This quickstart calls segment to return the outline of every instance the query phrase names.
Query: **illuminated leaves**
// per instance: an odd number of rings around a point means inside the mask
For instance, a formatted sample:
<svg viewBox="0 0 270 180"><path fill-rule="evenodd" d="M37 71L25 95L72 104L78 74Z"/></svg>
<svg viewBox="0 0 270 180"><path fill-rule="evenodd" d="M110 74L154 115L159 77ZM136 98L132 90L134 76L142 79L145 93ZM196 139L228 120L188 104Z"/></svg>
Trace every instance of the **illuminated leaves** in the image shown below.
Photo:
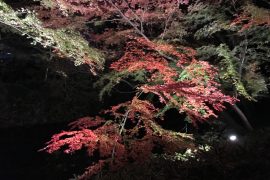
<svg viewBox="0 0 270 180"><path fill-rule="evenodd" d="M111 65L112 69L119 72L124 71L132 72L143 69L149 73L147 82L144 84L138 87L138 89L145 93L152 93L157 95L161 103L165 105L171 104L181 112L185 112L195 125L197 121L207 120L211 116L218 117L214 111L221 111L226 107L222 104L226 103L235 104L236 99L225 95L218 89L220 85L216 80L217 76L217 69L212 66L207 62L203 61L199 61L195 59L195 50L188 48L183 48L183 54L176 51L172 46L164 44L155 44L139 38L134 38L127 43L127 47L123 57ZM175 61L170 62L171 58Z"/></svg>
<svg viewBox="0 0 270 180"><path fill-rule="evenodd" d="M163 129L158 123L162 118L164 109L176 108L180 113L185 113L195 126L199 121L205 121L212 117L217 117L217 113L225 108L225 103L234 104L237 100L222 93L218 79L217 69L208 63L195 58L196 52L193 48L173 45L150 40L144 33L144 28L148 23L153 22L160 25L180 9L176 5L189 3L189 1L150 1L134 0L122 1L106 0L102 1L56 0L57 6L65 16L85 16L94 21L97 19L101 21L113 20L136 31L142 38L131 36L132 32L117 25L115 29L111 28L93 36L92 42L101 41L112 46L124 43L126 44L123 54L119 53L121 57L110 65L111 72L105 77L105 81L99 84L104 88L101 92L101 96L125 79L136 81L136 95L126 102L118 104L105 111L106 120L98 116L82 118L70 124L72 131L60 133L52 138L45 150L51 152L63 149L67 154L85 147L90 157L94 152L98 154L99 161L93 162L79 179L86 179L99 172L105 165L110 171L120 168L128 163L148 160L156 146L160 146L166 152L173 153L179 149L189 147L192 143L186 141L183 136ZM204 8L206 12L212 10Z"/></svg>
<svg viewBox="0 0 270 180"><path fill-rule="evenodd" d="M111 113L114 117L121 118L127 116L127 118L134 121L136 117L140 119L147 120L153 120L158 110L159 109L155 108L153 104L146 100L140 100L135 96L132 100L125 103L122 103L112 107L110 110L106 111L107 113ZM122 108L124 108L124 112L123 110Z"/></svg>
<svg viewBox="0 0 270 180"><path fill-rule="evenodd" d="M58 134L53 135L51 141L49 141L47 146L43 149L41 150L45 150L49 153L56 151L65 146L65 147L68 146L63 151L68 154L83 148L81 147L85 146L90 147L91 153L95 150L96 143L97 145L98 138L93 132L93 131L86 129L82 129L84 130L76 131L70 131L68 132L64 131Z"/></svg>

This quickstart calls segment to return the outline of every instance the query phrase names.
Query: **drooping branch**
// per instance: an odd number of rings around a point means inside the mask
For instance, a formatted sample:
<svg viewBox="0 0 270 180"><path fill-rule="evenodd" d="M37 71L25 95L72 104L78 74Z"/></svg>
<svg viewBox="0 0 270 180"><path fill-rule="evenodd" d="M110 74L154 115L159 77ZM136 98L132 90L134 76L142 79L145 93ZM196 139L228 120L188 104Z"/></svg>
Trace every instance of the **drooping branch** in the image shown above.
<svg viewBox="0 0 270 180"><path fill-rule="evenodd" d="M248 130L252 131L253 129L253 128L245 115L241 109L235 104L233 105L232 106L232 107L234 110L240 117L242 121Z"/></svg>

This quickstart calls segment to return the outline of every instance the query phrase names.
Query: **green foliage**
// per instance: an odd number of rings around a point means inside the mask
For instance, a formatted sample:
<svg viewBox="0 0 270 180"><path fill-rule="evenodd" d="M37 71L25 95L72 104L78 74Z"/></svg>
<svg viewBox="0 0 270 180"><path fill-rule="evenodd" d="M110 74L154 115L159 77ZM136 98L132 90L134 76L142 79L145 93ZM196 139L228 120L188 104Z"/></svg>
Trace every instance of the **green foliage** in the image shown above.
<svg viewBox="0 0 270 180"><path fill-rule="evenodd" d="M246 60L246 64L243 65L243 70L241 76L239 73L240 64L237 55L239 55L243 49L243 42L241 43L232 50L229 49L227 45L223 44L217 47L213 45L205 46L200 47L197 49L199 57L204 60L218 60L217 64L219 65L220 71L220 76L223 81L223 86L230 87L232 83L237 93L250 100L254 100L259 94L263 93L263 94L267 93L267 87L265 79L259 71L259 64L265 61L270 61L267 53L269 51L263 44L264 41L259 40L255 41L250 41L249 39L249 48L248 48L245 56ZM266 49L264 51L254 47L261 47L257 44L262 44L262 49ZM256 36L252 36L252 39L256 39Z"/></svg>
<svg viewBox="0 0 270 180"><path fill-rule="evenodd" d="M216 6L205 3L198 2L193 5L189 6L188 13L184 18L185 18L185 23L189 29L196 30L202 29L199 31L203 31L206 32L208 28L210 32L214 32L218 29L222 29L223 24L226 22L226 15L225 15L223 10L218 9ZM199 33L197 34L203 34L201 33L197 32ZM209 25L212 23L212 26Z"/></svg>
<svg viewBox="0 0 270 180"><path fill-rule="evenodd" d="M55 5L57 5L55 1L47 0L33 0L39 2L43 5L42 6L49 8L53 8L57 6Z"/></svg>
<svg viewBox="0 0 270 180"><path fill-rule="evenodd" d="M269 11L265 9L256 7L254 4L248 3L239 8L245 16L240 15L240 20L237 20L237 24L248 18L252 18L241 30L241 27L232 25L231 20L235 18L232 12L237 11L235 7L220 8L220 5L213 6L206 3L201 3L198 1L194 5L189 7L189 11L183 22L188 30L189 36L197 40L198 44L195 45L198 52L197 56L201 59L206 61L210 61L215 64L220 68L220 77L222 80L223 87L228 90L233 87L236 94L238 94L250 100L254 100L262 93L267 93L267 83L264 76L260 72L260 68L265 66L269 61L270 47L269 49L270 35L270 27L269 29L267 18L269 19ZM256 66L257 70L250 71L249 67Z"/></svg>
<svg viewBox="0 0 270 180"><path fill-rule="evenodd" d="M1 26L8 26L11 31L24 35L33 40L32 43L34 45L39 44L46 48L51 48L55 50L59 55L70 58L74 60L75 65L80 65L86 63L88 63L91 67L100 68L102 67L104 59L102 54L94 48L90 48L87 41L83 39L80 34L70 29L59 29L55 30L42 27L42 22L37 18L35 12L31 11L27 9L23 9L15 11L11 8L5 3L1 0L0 3L0 20Z"/></svg>
<svg viewBox="0 0 270 180"><path fill-rule="evenodd" d="M214 45L204 45L206 46L202 46L196 49L197 51L197 55L200 59L208 61L216 58L217 54L217 47Z"/></svg>
<svg viewBox="0 0 270 180"><path fill-rule="evenodd" d="M165 40L173 42L180 43L186 42L184 38L184 37L189 34L188 33L183 24L184 23L182 23L178 21L173 21L175 22L172 22L169 29L165 31L163 35L164 35L163 38Z"/></svg>
<svg viewBox="0 0 270 180"><path fill-rule="evenodd" d="M238 72L236 69L237 66L235 65L236 63L233 55L229 48L224 44L222 44L217 48L218 54L218 56L222 58L221 65L222 65L221 69L221 73L223 73L219 76L225 81L228 81L232 83L238 93L246 98L251 100L252 99L250 95L247 92L241 80Z"/></svg>
<svg viewBox="0 0 270 180"><path fill-rule="evenodd" d="M193 28L191 29L201 27L206 24L210 22L212 22L217 19L216 16L214 8L212 6L208 6L207 4L199 2L198 2L193 5L189 6L188 12L188 16L185 17L185 19L187 22L187 24L193 24L191 27Z"/></svg>
<svg viewBox="0 0 270 180"><path fill-rule="evenodd" d="M266 26L254 26L240 33L241 36L245 36L247 37L248 49L246 55L246 56L251 62L257 61L261 64L266 62L270 62L270 28ZM239 52L239 48L237 51Z"/></svg>
<svg viewBox="0 0 270 180"><path fill-rule="evenodd" d="M128 85L132 86L130 83L125 80L126 79L130 78L131 79L135 82L139 83L143 83L146 82L146 71L144 70L139 70L141 71L130 72L126 71L118 72L113 71L109 73L105 74L99 78L99 79L94 85L95 88L101 88L101 90L99 92L99 97L100 101L102 101L105 95L110 95L111 93L111 92L116 85L122 82L127 83L128 83ZM130 87L133 88L135 87Z"/></svg>
<svg viewBox="0 0 270 180"><path fill-rule="evenodd" d="M168 155L166 154L162 155L162 158L166 159L164 160L177 161L181 161L185 162L191 159L191 158L195 158L195 153L197 152L196 150L194 151L190 150L192 149L188 149L184 152L185 153L177 152L173 155Z"/></svg>
<svg viewBox="0 0 270 180"><path fill-rule="evenodd" d="M200 39L212 37L214 34L223 30L225 30L229 28L229 22L227 21L216 20L212 22L208 24L207 24L195 32L194 37L198 40Z"/></svg>

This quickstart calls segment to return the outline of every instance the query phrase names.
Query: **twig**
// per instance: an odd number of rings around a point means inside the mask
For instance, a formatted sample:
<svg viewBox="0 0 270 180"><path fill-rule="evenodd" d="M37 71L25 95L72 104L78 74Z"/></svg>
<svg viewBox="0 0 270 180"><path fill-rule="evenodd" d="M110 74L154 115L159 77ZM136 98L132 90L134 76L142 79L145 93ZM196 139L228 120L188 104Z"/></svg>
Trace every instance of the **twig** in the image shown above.
<svg viewBox="0 0 270 180"><path fill-rule="evenodd" d="M121 136L124 129L124 127L126 123L130 110L128 110L125 114L121 123L121 124L120 128L121 126L119 133Z"/></svg>
<svg viewBox="0 0 270 180"><path fill-rule="evenodd" d="M124 129L124 127L125 125L130 111L128 110L125 114L120 125L119 135L121 136ZM115 157L116 142L116 140L112 151L112 163Z"/></svg>
<svg viewBox="0 0 270 180"><path fill-rule="evenodd" d="M170 14L168 18L167 18L165 22L165 26L162 35L161 33L161 38L163 41L164 37L164 36L168 28L168 24L171 19L179 6L179 2L178 1L177 7L176 5L174 9Z"/></svg>
<svg viewBox="0 0 270 180"><path fill-rule="evenodd" d="M124 19L120 19L114 18L116 19L103 20L93 21L89 21L85 23L88 24L99 22L110 22L117 21L121 21Z"/></svg>
<svg viewBox="0 0 270 180"><path fill-rule="evenodd" d="M123 132L126 122L128 118L128 116L130 112L130 110L127 110L124 116L120 125L119 135L121 136ZM116 140L112 151L112 163L115 157L115 152L116 144ZM141 91L140 92L139 91L137 95L136 95L138 99L142 94L143 92Z"/></svg>
<svg viewBox="0 0 270 180"><path fill-rule="evenodd" d="M247 39L247 35L245 33L245 44L243 45L245 45L242 53L241 62L239 69L239 79L241 82L242 77L243 67L246 60L246 55L248 43Z"/></svg>
<svg viewBox="0 0 270 180"><path fill-rule="evenodd" d="M135 30L138 34L139 34L145 39L148 41L150 41L148 37L139 29L138 28L131 20L126 17L123 13L112 1L113 0L107 0L118 12L126 22L130 24Z"/></svg>
<svg viewBox="0 0 270 180"><path fill-rule="evenodd" d="M142 17L140 17L130 8L129 3L125 0L125 1L127 4L128 9L130 10L135 17L140 23L140 30L143 34L144 32L143 24L144 20L145 19L143 19L145 11L143 11L143 13Z"/></svg>

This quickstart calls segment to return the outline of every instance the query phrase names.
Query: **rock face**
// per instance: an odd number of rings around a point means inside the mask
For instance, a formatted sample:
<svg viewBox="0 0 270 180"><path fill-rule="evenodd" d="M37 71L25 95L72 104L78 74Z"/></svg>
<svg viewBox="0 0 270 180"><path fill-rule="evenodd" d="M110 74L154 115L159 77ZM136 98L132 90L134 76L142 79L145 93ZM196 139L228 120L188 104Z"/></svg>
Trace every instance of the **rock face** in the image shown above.
<svg viewBox="0 0 270 180"><path fill-rule="evenodd" d="M48 123L54 123L72 120L89 114L89 113L98 111L97 100L97 93L92 87L93 77L85 66L75 67L72 62L62 59L57 59L51 58L47 51L37 47L30 46L26 39L13 34L3 33L0 35L5 38L1 39L0 44L0 127L23 126Z"/></svg>

